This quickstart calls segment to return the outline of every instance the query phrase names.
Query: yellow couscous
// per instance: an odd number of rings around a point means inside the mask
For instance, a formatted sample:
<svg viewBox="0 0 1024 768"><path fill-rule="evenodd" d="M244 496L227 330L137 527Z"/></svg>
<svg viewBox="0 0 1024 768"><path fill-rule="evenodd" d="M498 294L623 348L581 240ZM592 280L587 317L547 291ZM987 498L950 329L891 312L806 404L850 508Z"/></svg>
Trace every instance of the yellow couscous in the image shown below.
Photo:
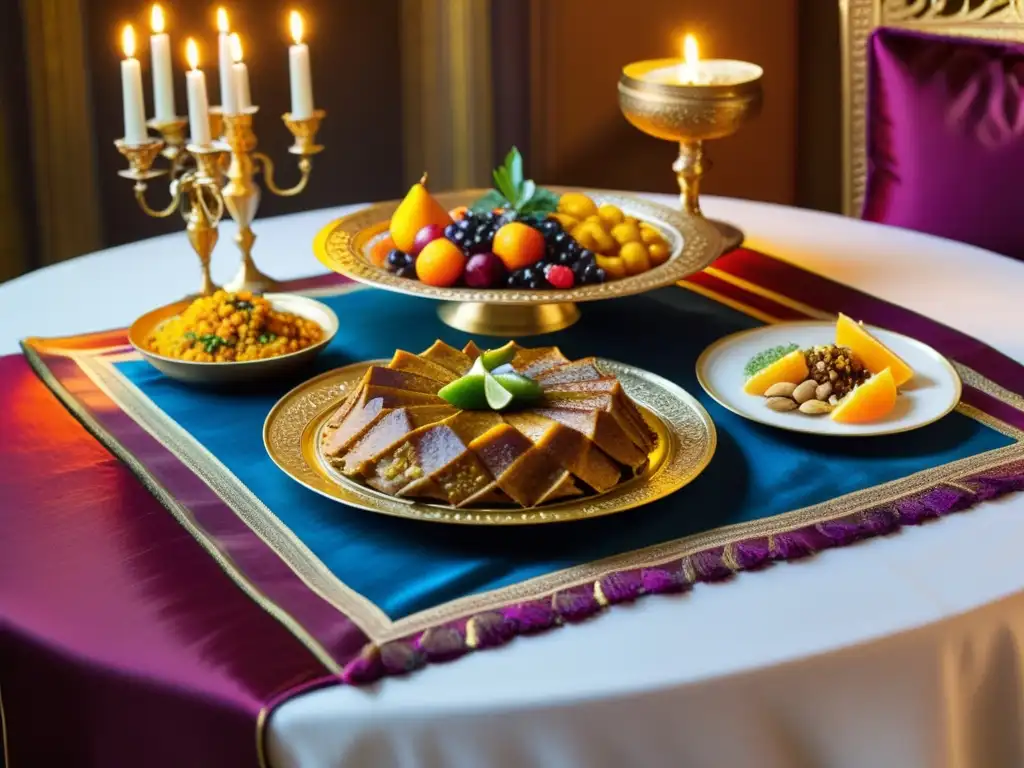
<svg viewBox="0 0 1024 768"><path fill-rule="evenodd" d="M227 362L265 359L298 351L320 341L323 335L322 328L314 321L289 313L273 310L269 301L246 291L235 293L218 290L212 296L196 298L184 312L161 325L147 341L146 346L151 352L176 359L199 362Z"/></svg>

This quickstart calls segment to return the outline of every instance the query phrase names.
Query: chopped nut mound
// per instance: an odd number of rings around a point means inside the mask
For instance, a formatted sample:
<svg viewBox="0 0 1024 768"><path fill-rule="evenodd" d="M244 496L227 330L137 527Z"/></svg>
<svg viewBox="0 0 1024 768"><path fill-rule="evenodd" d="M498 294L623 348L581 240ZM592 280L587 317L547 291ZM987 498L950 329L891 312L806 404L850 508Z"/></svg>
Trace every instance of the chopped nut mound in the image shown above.
<svg viewBox="0 0 1024 768"><path fill-rule="evenodd" d="M811 377L820 384L831 383L832 395L840 399L857 386L869 378L870 374L848 348L835 345L823 345L813 347L805 352L806 360Z"/></svg>

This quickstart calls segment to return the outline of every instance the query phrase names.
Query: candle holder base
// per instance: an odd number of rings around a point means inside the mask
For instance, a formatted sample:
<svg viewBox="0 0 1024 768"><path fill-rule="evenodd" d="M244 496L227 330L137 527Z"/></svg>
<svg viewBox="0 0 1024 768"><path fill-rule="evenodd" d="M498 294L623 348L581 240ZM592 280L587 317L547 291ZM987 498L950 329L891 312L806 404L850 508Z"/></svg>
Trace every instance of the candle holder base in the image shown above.
<svg viewBox="0 0 1024 768"><path fill-rule="evenodd" d="M243 263L239 270L233 278L223 286L224 290L231 292L249 291L254 294L262 294L280 289L280 283L276 280L261 272L251 261L249 264Z"/></svg>
<svg viewBox="0 0 1024 768"><path fill-rule="evenodd" d="M715 226L721 235L722 239L723 255L736 249L743 245L745 238L743 231L728 223L722 221L709 219L708 222Z"/></svg>

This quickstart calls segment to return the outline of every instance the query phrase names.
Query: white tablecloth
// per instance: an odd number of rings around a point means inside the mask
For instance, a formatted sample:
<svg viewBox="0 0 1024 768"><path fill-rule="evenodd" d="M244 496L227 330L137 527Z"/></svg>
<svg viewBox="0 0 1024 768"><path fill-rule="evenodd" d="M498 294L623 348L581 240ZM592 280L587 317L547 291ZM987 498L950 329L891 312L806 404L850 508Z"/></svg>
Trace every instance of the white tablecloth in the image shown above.
<svg viewBox="0 0 1024 768"><path fill-rule="evenodd" d="M270 759L275 766L446 766L589 766L927 767L984 768L1024 765L1024 705L1020 648L1024 623L1024 566L1016 542L1024 540L1024 498L1017 495L918 528L739 577L725 584L700 586L684 597L645 597L633 605L616 607L584 625L571 626L364 689L333 687L292 699L273 715L269 728ZM705 211L743 227L750 245L961 329L1024 363L1024 263L945 241L809 211L710 197ZM0 287L0 353L14 352L21 336L67 334L128 324L137 314L195 288L195 263L181 234L105 251L29 275ZM320 271L308 248L313 232L341 211L331 210L257 221L259 264L280 278ZM236 265L228 226L215 257L215 279L226 280Z"/></svg>

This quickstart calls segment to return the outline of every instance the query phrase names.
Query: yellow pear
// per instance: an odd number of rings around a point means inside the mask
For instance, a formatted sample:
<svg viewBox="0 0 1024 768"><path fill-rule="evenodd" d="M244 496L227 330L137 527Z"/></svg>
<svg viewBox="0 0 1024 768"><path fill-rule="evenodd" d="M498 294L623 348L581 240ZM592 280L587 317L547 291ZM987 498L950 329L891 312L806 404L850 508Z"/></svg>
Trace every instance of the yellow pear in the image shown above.
<svg viewBox="0 0 1024 768"><path fill-rule="evenodd" d="M434 224L442 228L453 222L447 211L431 196L427 189L427 176L425 172L419 182L413 185L392 216L390 224L390 234L397 248L407 253L413 249L415 236L424 226Z"/></svg>

